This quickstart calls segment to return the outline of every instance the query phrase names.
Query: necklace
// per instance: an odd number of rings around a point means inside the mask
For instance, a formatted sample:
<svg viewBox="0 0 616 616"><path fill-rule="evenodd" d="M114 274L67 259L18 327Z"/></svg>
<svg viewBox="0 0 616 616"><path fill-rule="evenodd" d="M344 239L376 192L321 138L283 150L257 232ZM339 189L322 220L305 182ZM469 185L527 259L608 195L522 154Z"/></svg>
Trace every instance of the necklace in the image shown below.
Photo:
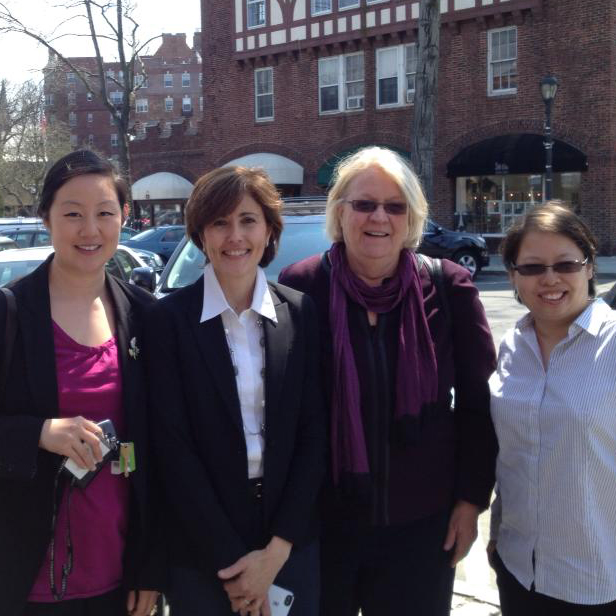
<svg viewBox="0 0 616 616"><path fill-rule="evenodd" d="M262 367L260 373L263 384L263 395L265 396L265 340L263 332L263 323L261 318L259 317L256 322L260 333L259 342L262 354ZM240 370L236 358L235 353L229 334L229 329L224 326L224 331L229 351L235 377L238 379ZM265 420L261 421L258 431L253 431L248 428L242 417L243 432L247 435L265 437ZM261 399L261 407L264 411L265 405L265 398Z"/></svg>

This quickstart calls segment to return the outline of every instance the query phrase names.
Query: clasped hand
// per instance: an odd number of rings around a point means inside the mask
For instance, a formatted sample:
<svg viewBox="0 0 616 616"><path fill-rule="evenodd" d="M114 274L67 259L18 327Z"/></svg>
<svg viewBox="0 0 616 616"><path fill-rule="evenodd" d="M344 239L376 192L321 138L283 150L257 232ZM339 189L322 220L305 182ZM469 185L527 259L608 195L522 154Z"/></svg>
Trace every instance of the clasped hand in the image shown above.
<svg viewBox="0 0 616 616"><path fill-rule="evenodd" d="M102 453L100 445L100 437L104 436L101 429L95 423L79 416L74 418L56 418L48 419L44 422L39 441L39 446L43 449L72 459L79 467L93 471L97 462L102 461Z"/></svg>
<svg viewBox="0 0 616 616"><path fill-rule="evenodd" d="M265 549L252 551L242 557L231 566L218 572L219 579L225 580L224 588L228 595L233 611L241 616L271 616L270 607L268 599L268 591L278 573L288 558L291 548L291 543L275 536Z"/></svg>

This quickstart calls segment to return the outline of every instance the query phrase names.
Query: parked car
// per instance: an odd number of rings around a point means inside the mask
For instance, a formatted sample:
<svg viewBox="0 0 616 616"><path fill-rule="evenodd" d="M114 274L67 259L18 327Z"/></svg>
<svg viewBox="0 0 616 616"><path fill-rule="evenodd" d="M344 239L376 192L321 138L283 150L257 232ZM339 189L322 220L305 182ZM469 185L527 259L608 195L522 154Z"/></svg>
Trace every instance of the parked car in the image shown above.
<svg viewBox="0 0 616 616"><path fill-rule="evenodd" d="M53 251L53 246L28 248L8 250L0 252L0 287L9 283L30 273L48 257ZM128 282L132 282L133 273L138 267L141 272L150 271L153 277L153 272L141 258L129 248L119 245L116 252L106 265L107 271L113 275Z"/></svg>
<svg viewBox="0 0 616 616"><path fill-rule="evenodd" d="M152 251L159 255L163 260L165 264L185 235L185 226L181 225L169 225L171 226L157 227L149 229L134 236L128 240L121 240L121 244L136 249L142 249Z"/></svg>
<svg viewBox="0 0 616 616"><path fill-rule="evenodd" d="M18 248L16 244L11 238L0 235L0 251L12 249Z"/></svg>
<svg viewBox="0 0 616 616"><path fill-rule="evenodd" d="M133 228L126 226L125 226L121 228L120 235L120 241L128 240L133 238L136 235L140 233L139 231Z"/></svg>
<svg viewBox="0 0 616 616"><path fill-rule="evenodd" d="M39 222L37 223L32 223L16 225L4 225L0 226L0 235L11 238L16 244L18 248L22 248L46 246L50 246L51 242L49 231Z"/></svg>
<svg viewBox="0 0 616 616"><path fill-rule="evenodd" d="M142 260L158 274L162 273L165 263L160 256L156 253L148 250L132 248L131 250L142 258Z"/></svg>

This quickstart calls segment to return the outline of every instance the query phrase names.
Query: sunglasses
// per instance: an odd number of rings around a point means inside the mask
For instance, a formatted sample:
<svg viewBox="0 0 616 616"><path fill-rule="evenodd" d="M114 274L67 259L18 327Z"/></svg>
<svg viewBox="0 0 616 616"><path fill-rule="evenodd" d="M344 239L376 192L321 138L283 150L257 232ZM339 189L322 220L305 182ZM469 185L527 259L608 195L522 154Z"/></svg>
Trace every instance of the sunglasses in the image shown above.
<svg viewBox="0 0 616 616"><path fill-rule="evenodd" d="M588 257L582 261L579 260L565 261L558 262L552 265L548 265L536 263L513 266L512 269L516 271L523 276L536 276L545 274L550 267L555 273L562 274L567 274L578 273L588 263Z"/></svg>
<svg viewBox="0 0 616 616"><path fill-rule="evenodd" d="M407 204L404 202L383 202L366 199L358 199L354 200L345 200L351 204L353 210L357 212L366 213L373 213L382 203L385 213L392 215L404 215L407 211Z"/></svg>

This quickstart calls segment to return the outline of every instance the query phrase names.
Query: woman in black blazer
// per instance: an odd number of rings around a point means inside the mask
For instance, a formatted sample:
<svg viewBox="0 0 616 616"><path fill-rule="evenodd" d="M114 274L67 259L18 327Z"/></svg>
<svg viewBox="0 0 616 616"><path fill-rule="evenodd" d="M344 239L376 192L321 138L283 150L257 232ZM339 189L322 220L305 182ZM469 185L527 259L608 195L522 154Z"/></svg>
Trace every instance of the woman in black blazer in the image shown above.
<svg viewBox="0 0 616 616"><path fill-rule="evenodd" d="M268 591L272 583L294 594L291 616L318 614L318 549L316 539L316 499L324 469L325 433L317 360L317 327L314 307L309 297L278 284L268 283L261 267L273 260L282 228L279 196L263 171L230 166L213 171L200 178L186 207L187 231L193 242L204 251L208 260L203 276L195 283L160 301L149 312L146 329L148 366L154 412L155 445L157 449L168 506L168 535L171 558L170 604L174 616L243 614L269 615Z"/></svg>
<svg viewBox="0 0 616 616"><path fill-rule="evenodd" d="M138 357L143 309L152 299L150 295L105 273L105 264L116 250L126 202L126 185L107 161L88 151L76 151L59 160L46 175L39 211L50 233L55 251L38 269L11 285L17 305L17 333L4 391L0 391L0 607L3 616L68 615L78 614L146 616L152 610L165 573L161 542L155 539L147 451L146 400L142 359ZM137 470L113 476L109 461L83 490L69 484L67 472L59 470L65 455L82 468L92 470L101 458L99 421L113 417L119 441L132 444ZM5 345L6 302L0 296L0 362Z"/></svg>

